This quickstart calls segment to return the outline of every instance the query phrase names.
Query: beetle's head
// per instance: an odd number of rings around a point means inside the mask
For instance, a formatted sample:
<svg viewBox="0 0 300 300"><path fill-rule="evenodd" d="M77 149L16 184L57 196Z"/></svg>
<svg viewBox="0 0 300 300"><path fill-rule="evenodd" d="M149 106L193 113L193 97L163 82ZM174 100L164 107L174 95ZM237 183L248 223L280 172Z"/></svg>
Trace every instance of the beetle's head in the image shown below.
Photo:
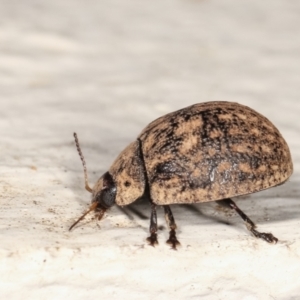
<svg viewBox="0 0 300 300"><path fill-rule="evenodd" d="M110 173L106 172L98 181L92 191L92 205L97 202L97 205L95 209L98 210L104 209L105 210L111 207L115 204L116 194L116 190L117 192L116 186Z"/></svg>
<svg viewBox="0 0 300 300"><path fill-rule="evenodd" d="M106 210L113 206L115 203L117 189L114 181L110 173L107 172L98 180L93 189L91 189L88 183L87 173L85 161L80 148L76 133L74 133L75 140L77 149L83 165L84 170L85 182L85 186L86 190L92 193L92 203L89 208L69 229L70 230L82 220L86 215L92 211L97 211L99 221L103 216Z"/></svg>

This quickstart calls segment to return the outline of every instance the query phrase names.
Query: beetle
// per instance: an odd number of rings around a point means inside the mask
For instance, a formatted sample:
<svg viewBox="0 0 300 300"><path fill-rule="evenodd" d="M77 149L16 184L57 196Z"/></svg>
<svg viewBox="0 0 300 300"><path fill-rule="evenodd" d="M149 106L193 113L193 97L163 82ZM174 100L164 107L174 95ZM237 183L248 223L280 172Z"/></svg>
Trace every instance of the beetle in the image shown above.
<svg viewBox="0 0 300 300"><path fill-rule="evenodd" d="M163 206L167 224L170 230L167 242L174 250L180 244L176 236L176 224L170 206L172 204L188 204L215 201L236 211L245 222L248 229L253 235L270 243L275 243L279 240L270 233L257 232L255 223L235 204L231 198L256 192L282 184L290 177L293 171L292 159L288 145L278 130L266 117L246 106L234 102L220 101L213 101L196 104L165 115L151 122L141 133L136 140L131 143L120 153L107 172L102 175L93 188L89 188L85 161L80 148L76 133L74 135L78 152L82 161L85 177L85 188L92 193L92 203L89 209L71 226L69 231L91 211L97 211L100 220L105 212L115 204L122 206L129 205L143 196L148 199L151 206L150 227L150 235L147 240L151 246L158 244L157 237L157 221L156 206Z"/></svg>

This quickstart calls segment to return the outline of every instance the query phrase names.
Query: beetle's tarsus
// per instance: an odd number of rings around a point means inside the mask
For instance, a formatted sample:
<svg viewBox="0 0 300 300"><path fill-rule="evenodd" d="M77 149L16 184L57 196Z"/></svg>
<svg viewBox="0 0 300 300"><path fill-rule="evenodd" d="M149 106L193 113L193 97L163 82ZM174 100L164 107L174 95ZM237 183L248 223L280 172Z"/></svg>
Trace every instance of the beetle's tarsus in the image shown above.
<svg viewBox="0 0 300 300"><path fill-rule="evenodd" d="M174 229L172 229L169 234L169 238L166 243L170 245L171 245L171 249L177 250L177 246L180 246L180 242L177 240L176 233Z"/></svg>
<svg viewBox="0 0 300 300"><path fill-rule="evenodd" d="M151 233L150 237L149 237L146 239L149 244L150 245L154 247L157 245L158 245L157 234L153 232L154 233Z"/></svg>
<svg viewBox="0 0 300 300"><path fill-rule="evenodd" d="M258 230L253 229L251 230L250 231L252 232L255 237L260 238L264 240L269 243L274 243L275 245L278 241L279 240L270 233L263 233L256 231Z"/></svg>

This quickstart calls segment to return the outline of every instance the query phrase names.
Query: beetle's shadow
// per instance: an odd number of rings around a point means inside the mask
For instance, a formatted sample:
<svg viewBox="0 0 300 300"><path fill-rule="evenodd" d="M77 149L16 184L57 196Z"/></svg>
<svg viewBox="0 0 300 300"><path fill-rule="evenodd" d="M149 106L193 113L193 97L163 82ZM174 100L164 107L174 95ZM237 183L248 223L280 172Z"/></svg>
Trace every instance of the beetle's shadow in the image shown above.
<svg viewBox="0 0 300 300"><path fill-rule="evenodd" d="M279 187L270 189L254 194L233 198L233 199L242 211L250 217L255 222L264 223L265 220L270 220L273 222L280 222L299 218L300 212L300 207L298 199L300 194L300 188L296 182L287 182L286 184ZM191 214L199 218L199 222L204 223L208 222L213 223L217 222L222 224L231 225L241 218L230 208L225 208L215 202L210 202L194 204L188 204L170 205L174 215L175 221L180 224L186 221L188 215ZM149 202L147 198L141 198L132 204L120 209L132 220L136 217L143 220L149 220L151 211ZM158 209L158 217L165 214L162 210Z"/></svg>
<svg viewBox="0 0 300 300"><path fill-rule="evenodd" d="M185 219L190 213L199 218L197 223L219 223L227 225L231 225L226 218L227 213L228 209L221 208L224 212L223 217L218 215L219 209L215 209L219 206L214 201L209 203L195 204L190 204L170 205L176 222L180 224L187 220ZM140 198L139 203L135 203L130 205L126 207L117 207L124 213L125 213L130 220L134 220L136 217L142 220L150 220L150 215L151 211L150 206L147 200L143 199L142 201ZM163 212L158 205L157 212L158 218L164 216L164 212ZM150 214L148 215L144 214L146 210ZM165 226L159 225L160 229ZM210 212L209 214L208 209Z"/></svg>
<svg viewBox="0 0 300 300"><path fill-rule="evenodd" d="M225 224L230 225L227 221L212 214L210 215L203 212L199 207L199 205L190 204L183 204L179 205L170 205L176 221L180 221L184 219L181 214L183 210L187 216L187 211L192 213L198 217L200 217L202 221L211 222L216 222ZM130 220L134 220L136 216L142 220L149 220L151 211L149 206L148 200L144 199L140 199L137 203L132 204L126 207L117 207L124 213L125 213ZM165 214L163 211L159 209L160 207L158 206L158 212L157 210L158 217ZM148 216L144 213L146 210L149 214ZM209 205L212 206L211 202Z"/></svg>

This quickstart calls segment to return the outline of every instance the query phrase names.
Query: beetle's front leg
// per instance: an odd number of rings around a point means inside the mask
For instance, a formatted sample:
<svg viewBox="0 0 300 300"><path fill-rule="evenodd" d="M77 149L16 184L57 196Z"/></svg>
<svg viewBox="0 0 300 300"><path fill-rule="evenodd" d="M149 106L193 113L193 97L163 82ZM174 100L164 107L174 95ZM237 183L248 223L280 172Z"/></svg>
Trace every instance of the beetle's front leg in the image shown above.
<svg viewBox="0 0 300 300"><path fill-rule="evenodd" d="M156 208L156 204L152 203L151 204L151 209L150 226L149 230L150 232L150 237L147 238L147 240L151 246L154 246L158 244L157 237L157 229L158 231L157 224L157 217Z"/></svg>

